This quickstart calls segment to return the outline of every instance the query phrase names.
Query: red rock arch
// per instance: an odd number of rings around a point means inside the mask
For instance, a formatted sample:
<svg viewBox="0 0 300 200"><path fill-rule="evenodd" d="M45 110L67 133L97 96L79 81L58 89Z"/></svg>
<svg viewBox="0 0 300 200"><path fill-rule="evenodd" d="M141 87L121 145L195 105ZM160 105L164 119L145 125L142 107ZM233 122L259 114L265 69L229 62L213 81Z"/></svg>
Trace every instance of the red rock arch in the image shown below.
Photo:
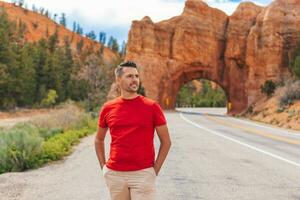
<svg viewBox="0 0 300 200"><path fill-rule="evenodd" d="M163 21L154 24L149 17L145 17L140 21L133 21L129 35L126 52L126 60L134 60L139 66L141 79L147 96L159 102L163 108L170 109L174 108L177 93L181 85L195 78L204 78L218 83L226 92L228 101L232 103L231 113L241 113L264 96L260 91L260 87L267 80L284 80L291 76L288 66L291 53L295 46L300 28L300 0L274 0L268 7L264 8L248 2L241 3L235 12L230 16L219 10L210 7L201 0L187 0L182 15ZM114 93L112 88L110 96Z"/></svg>

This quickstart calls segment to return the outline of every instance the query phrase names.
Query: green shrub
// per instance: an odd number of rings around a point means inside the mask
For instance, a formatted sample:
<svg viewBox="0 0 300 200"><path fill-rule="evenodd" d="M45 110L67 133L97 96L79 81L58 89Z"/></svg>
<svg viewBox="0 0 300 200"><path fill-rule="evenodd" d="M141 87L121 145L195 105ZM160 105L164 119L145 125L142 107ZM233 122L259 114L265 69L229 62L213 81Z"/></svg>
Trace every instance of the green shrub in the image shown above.
<svg viewBox="0 0 300 200"><path fill-rule="evenodd" d="M296 78L300 79L300 55L298 55L295 59L294 63L292 67L293 73Z"/></svg>
<svg viewBox="0 0 300 200"><path fill-rule="evenodd" d="M54 105L56 102L56 100L58 97L56 90L50 89L48 92L47 97L45 98L41 101L41 105L47 107Z"/></svg>
<svg viewBox="0 0 300 200"><path fill-rule="evenodd" d="M41 153L42 149L41 145L44 139L39 136L37 128L31 125L27 124L21 124L9 130L5 133L2 132L0 135L0 173L8 171L21 171L27 169L33 168L37 166L37 156Z"/></svg>
<svg viewBox="0 0 300 200"><path fill-rule="evenodd" d="M46 140L47 140L52 137L58 134L63 133L63 129L61 128L50 128L52 129L44 128L40 128L39 131L39 135Z"/></svg>
<svg viewBox="0 0 300 200"><path fill-rule="evenodd" d="M293 51L292 52L292 56L289 63L289 67L291 68L291 71L296 79L300 79L300 31L298 34L298 37L296 45Z"/></svg>
<svg viewBox="0 0 300 200"><path fill-rule="evenodd" d="M69 154L73 145L79 142L79 139L95 132L97 125L97 120L91 120L90 118L86 118L84 122L85 126L79 129L68 130L62 133L62 129L57 128L47 129L41 129L31 124L26 123L18 124L11 129L6 130L4 129L0 129L0 174L5 172L16 171L21 171L32 168L35 168L49 161L57 160Z"/></svg>
<svg viewBox="0 0 300 200"><path fill-rule="evenodd" d="M40 157L42 161L42 163L44 163L51 160L52 161L60 159L64 156L68 155L70 152L72 144L73 145L79 142L79 138L81 138L88 135L89 134L94 133L93 129L92 129L88 127L84 127L84 128L77 130L70 130L62 134L56 135L45 142L43 143L42 148L43 146L43 151Z"/></svg>
<svg viewBox="0 0 300 200"><path fill-rule="evenodd" d="M280 98L279 96L279 101L280 107L281 107L292 104L295 100L300 100L300 80L297 81L291 82L290 82L286 85L281 93Z"/></svg>
<svg viewBox="0 0 300 200"><path fill-rule="evenodd" d="M261 92L264 93L269 97L273 94L276 88L276 85L272 80L268 80L264 83L265 84L261 86Z"/></svg>

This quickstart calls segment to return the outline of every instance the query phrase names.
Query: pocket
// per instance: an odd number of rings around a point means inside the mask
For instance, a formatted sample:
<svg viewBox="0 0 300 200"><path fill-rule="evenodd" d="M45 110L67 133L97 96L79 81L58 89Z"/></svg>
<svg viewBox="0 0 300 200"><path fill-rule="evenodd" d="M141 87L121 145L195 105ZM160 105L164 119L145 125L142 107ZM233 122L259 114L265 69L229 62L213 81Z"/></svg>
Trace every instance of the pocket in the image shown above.
<svg viewBox="0 0 300 200"><path fill-rule="evenodd" d="M106 174L108 170L105 164L102 169L102 173L104 177L105 175Z"/></svg>
<svg viewBox="0 0 300 200"><path fill-rule="evenodd" d="M153 174L156 178L157 176L156 172L153 166L152 168Z"/></svg>

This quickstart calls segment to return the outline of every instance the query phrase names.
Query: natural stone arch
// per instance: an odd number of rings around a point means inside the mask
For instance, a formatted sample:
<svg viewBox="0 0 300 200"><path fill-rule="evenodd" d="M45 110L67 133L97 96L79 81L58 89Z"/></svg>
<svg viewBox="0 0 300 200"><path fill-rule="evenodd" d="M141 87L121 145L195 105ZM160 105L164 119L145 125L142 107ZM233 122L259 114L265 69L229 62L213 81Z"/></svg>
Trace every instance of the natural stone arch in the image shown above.
<svg viewBox="0 0 300 200"><path fill-rule="evenodd" d="M249 106L253 105L265 95L260 92L260 88L266 80L281 81L292 77L288 67L292 52L296 44L300 23L300 0L275 0L266 9L249 2L241 3L235 12L230 16L219 10L210 7L201 0L186 0L183 14L154 24L149 17L145 17L140 21L133 21L129 34L126 50L126 60L134 60L140 67L140 75L147 96L159 102L162 107L168 109L174 108L176 95L181 84L193 78L203 78L214 81L224 88L228 99L232 104L231 114L240 113L247 110ZM109 95L113 98L114 91L113 86Z"/></svg>
<svg viewBox="0 0 300 200"><path fill-rule="evenodd" d="M229 96L228 89L217 80L213 80L211 76L207 73L204 71L197 69L199 70L194 69L197 71L192 71L181 73L181 75L180 75L174 79L172 79L173 85L172 83L173 89L172 95L171 99L175 101L169 106L172 108L174 108L176 106L176 102L178 97L178 94L181 88L186 84L194 80L198 80L200 79L207 80L214 83L224 91L227 103L226 105L228 106L229 98L230 100ZM229 111L229 109L227 106L227 110Z"/></svg>
<svg viewBox="0 0 300 200"><path fill-rule="evenodd" d="M231 99L228 90L227 86L223 84L222 79L221 81L219 77L213 75L217 73L212 73L212 70L198 66L195 66L191 67L186 67L184 71L179 71L173 75L172 76L169 80L164 83L165 87L160 87L160 95L162 102L160 102L163 107L168 109L172 109L175 107L176 103L176 98L181 87L185 84L195 79L204 79L212 81L218 84L224 91L228 100L230 100Z"/></svg>

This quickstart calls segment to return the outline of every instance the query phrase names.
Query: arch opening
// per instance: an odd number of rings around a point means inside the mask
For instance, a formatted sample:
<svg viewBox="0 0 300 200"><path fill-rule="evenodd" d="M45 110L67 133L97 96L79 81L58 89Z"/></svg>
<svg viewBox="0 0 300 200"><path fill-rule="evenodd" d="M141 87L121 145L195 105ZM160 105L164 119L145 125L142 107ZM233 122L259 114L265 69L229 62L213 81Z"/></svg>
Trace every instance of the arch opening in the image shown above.
<svg viewBox="0 0 300 200"><path fill-rule="evenodd" d="M202 78L198 79L193 79L188 82L183 82L178 90L176 95L175 106L177 109L184 108L211 108L218 108L223 109L227 113L230 109L230 104L228 100L228 96L226 90L220 85L214 81L207 79Z"/></svg>

